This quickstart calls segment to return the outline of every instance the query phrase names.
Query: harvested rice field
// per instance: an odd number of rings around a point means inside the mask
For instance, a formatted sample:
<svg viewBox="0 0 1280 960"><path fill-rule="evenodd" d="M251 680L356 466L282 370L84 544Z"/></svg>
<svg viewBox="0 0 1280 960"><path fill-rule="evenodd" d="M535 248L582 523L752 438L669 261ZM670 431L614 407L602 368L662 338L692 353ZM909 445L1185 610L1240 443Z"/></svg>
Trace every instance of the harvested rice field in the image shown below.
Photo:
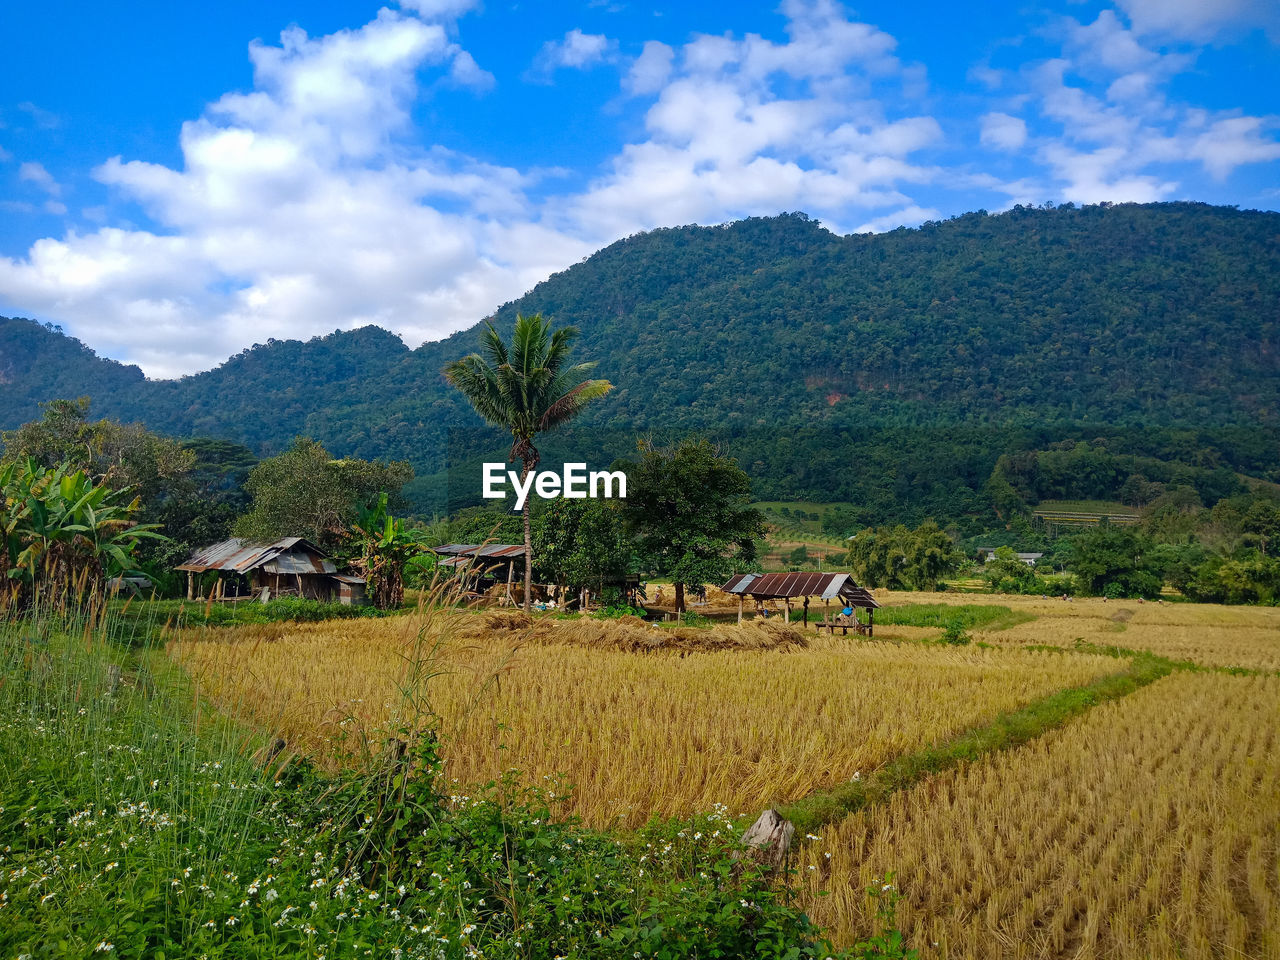
<svg viewBox="0 0 1280 960"><path fill-rule="evenodd" d="M570 809L591 824L634 826L654 815L685 815L723 804L734 814L792 800L874 768L893 757L933 744L1054 691L1116 672L1124 665L1108 657L819 637L761 627L724 627L702 633L720 638L706 651L676 637L666 646L649 642L647 633L620 640L584 621L503 622L460 615L259 626L184 633L169 643L167 652L196 678L199 698L272 731L323 763L340 763L366 741L377 748L397 719L401 686L417 653L428 656L426 695L439 718L448 774L462 785L486 781L513 767L533 782L562 773L574 788Z"/></svg>
<svg viewBox="0 0 1280 960"><path fill-rule="evenodd" d="M998 604L1035 618L1002 630L973 630L973 637L987 642L1012 645L1043 644L1071 646L1076 640L1148 651L1176 660L1187 660L1209 666L1233 666L1280 671L1280 607L1228 606L1174 602L1142 604L1132 600L1109 601L1093 598L1060 599L1006 595L975 595L952 593L898 593L875 591L881 604ZM889 635L903 628L888 627L885 632Z"/></svg>
<svg viewBox="0 0 1280 960"><path fill-rule="evenodd" d="M862 891L892 871L903 898L897 909L900 926L925 958L1280 958L1280 678L1177 673L1117 701L1110 702L1018 749L987 757L893 795L888 801L830 825L799 853L810 914L840 942L851 942L873 929L872 907Z"/></svg>

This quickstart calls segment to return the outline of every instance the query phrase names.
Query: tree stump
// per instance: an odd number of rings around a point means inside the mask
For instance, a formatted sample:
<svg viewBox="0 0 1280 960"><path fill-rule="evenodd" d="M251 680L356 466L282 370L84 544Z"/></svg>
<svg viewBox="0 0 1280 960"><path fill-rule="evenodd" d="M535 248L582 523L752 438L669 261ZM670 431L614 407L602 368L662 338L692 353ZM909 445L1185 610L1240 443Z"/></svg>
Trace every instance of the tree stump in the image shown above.
<svg viewBox="0 0 1280 960"><path fill-rule="evenodd" d="M742 842L749 850L749 855L772 874L782 871L788 859L790 845L795 831L794 825L780 815L776 809L771 808L764 811L757 820L743 835Z"/></svg>

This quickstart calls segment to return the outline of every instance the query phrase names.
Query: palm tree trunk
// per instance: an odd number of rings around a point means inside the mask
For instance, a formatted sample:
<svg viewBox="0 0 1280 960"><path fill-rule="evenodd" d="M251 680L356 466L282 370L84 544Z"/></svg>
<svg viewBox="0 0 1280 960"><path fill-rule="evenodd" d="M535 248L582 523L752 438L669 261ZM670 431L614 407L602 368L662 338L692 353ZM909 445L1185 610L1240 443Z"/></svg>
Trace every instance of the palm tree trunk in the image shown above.
<svg viewBox="0 0 1280 960"><path fill-rule="evenodd" d="M531 497L526 497L522 510L523 520L525 570L524 581L523 611L527 614L531 614L532 596L532 552L530 515ZM526 481L528 476L536 463L525 460L521 480L522 486Z"/></svg>

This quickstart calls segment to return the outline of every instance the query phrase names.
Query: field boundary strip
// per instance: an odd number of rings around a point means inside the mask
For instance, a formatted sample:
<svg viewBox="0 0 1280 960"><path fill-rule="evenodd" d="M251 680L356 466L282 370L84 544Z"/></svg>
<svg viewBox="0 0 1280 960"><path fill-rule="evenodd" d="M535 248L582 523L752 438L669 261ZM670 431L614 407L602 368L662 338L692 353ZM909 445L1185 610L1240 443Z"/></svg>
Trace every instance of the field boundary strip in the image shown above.
<svg viewBox="0 0 1280 960"><path fill-rule="evenodd" d="M847 815L884 801L895 792L911 787L928 776L991 754L1021 746L1100 704L1119 699L1182 668L1172 660L1142 651L1136 651L1128 668L1083 685L1062 689L1039 699L1018 710L1004 712L988 724L973 728L947 741L891 760L870 776L846 782L778 808L781 814L801 831L810 832ZM1063 653L1073 652L1061 647Z"/></svg>

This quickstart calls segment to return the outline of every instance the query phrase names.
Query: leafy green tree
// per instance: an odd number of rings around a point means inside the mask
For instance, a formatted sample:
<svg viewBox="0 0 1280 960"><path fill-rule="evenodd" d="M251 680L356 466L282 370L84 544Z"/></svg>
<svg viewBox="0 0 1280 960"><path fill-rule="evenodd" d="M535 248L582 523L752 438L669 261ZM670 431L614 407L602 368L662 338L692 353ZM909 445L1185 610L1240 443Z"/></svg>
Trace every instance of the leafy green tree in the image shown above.
<svg viewBox="0 0 1280 960"><path fill-rule="evenodd" d="M179 441L157 435L139 424L124 424L108 419L89 422L90 398L83 397L75 401L59 399L42 404L42 418L0 434L4 447L3 464L31 460L46 468L65 466L83 471L90 480L119 489L127 487L133 491L147 508L157 508L169 494L169 487L190 473L196 464L197 457Z"/></svg>
<svg viewBox="0 0 1280 960"><path fill-rule="evenodd" d="M913 530L903 525L864 529L849 542L848 559L853 577L866 586L896 589L933 590L944 577L955 575L969 563L968 559L947 533L930 519Z"/></svg>
<svg viewBox="0 0 1280 960"><path fill-rule="evenodd" d="M675 584L677 613L683 612L685 585L722 582L736 570L755 562L755 541L766 535L762 513L751 506L751 481L735 459L723 455L706 438L689 438L670 448L658 448L647 440L640 443L640 461L631 466L625 511L642 567L660 578L669 578Z"/></svg>
<svg viewBox="0 0 1280 960"><path fill-rule="evenodd" d="M1247 550L1235 557L1211 557L1200 566L1186 586L1186 593L1197 601L1235 604L1250 603L1274 603L1280 600L1280 560L1272 559L1255 550Z"/></svg>
<svg viewBox="0 0 1280 960"><path fill-rule="evenodd" d="M1037 579L1034 569L1020 559L1011 547L1003 546L997 549L993 559L982 564L982 575L994 589L1009 593L1025 593L1029 587L1033 587Z"/></svg>
<svg viewBox="0 0 1280 960"><path fill-rule="evenodd" d="M808 563L809 559L808 551L806 545L800 545L791 551L788 559L791 566L798 568Z"/></svg>
<svg viewBox="0 0 1280 960"><path fill-rule="evenodd" d="M546 503L532 521L533 545L539 572L552 582L572 588L590 588L600 595L606 582L619 580L630 572L632 553L620 504L616 501L588 499L556 499Z"/></svg>
<svg viewBox="0 0 1280 960"><path fill-rule="evenodd" d="M290 449L279 455L262 461L249 473L246 488L252 498L250 510L234 524L234 535L265 543L289 536L303 537L330 551L337 549L363 508L372 508L385 491L394 504L401 487L413 477L412 468L406 463L349 459L335 460L320 443L299 436Z"/></svg>
<svg viewBox="0 0 1280 960"><path fill-rule="evenodd" d="M575 417L588 403L605 395L613 386L606 380L585 379L595 365L595 361L568 365L569 352L578 330L571 326L551 332L551 320L538 314L516 317L511 343L506 344L491 323L481 332L482 352L454 361L445 368L445 378L462 393L485 422L508 429L514 439L507 460L521 460L523 482L539 465L540 455L534 441L538 434L558 427ZM530 497L523 504L523 527L525 550L524 610L529 613L532 601L532 538L530 524Z"/></svg>
<svg viewBox="0 0 1280 960"><path fill-rule="evenodd" d="M102 595L110 577L137 572L133 552L140 540L159 537L153 526L137 524L133 518L140 506L138 498L129 499L129 490L113 490L104 483L95 483L82 471L65 466L49 469L31 459L0 468L0 534L5 550L5 580L9 597L22 607L37 600L75 602Z"/></svg>
<svg viewBox="0 0 1280 960"><path fill-rule="evenodd" d="M1158 596L1162 585L1155 563L1148 554L1150 544L1144 536L1132 529L1102 522L1097 526L1071 538L1067 552L1068 564L1087 594L1117 597L1138 596L1152 598Z"/></svg>

